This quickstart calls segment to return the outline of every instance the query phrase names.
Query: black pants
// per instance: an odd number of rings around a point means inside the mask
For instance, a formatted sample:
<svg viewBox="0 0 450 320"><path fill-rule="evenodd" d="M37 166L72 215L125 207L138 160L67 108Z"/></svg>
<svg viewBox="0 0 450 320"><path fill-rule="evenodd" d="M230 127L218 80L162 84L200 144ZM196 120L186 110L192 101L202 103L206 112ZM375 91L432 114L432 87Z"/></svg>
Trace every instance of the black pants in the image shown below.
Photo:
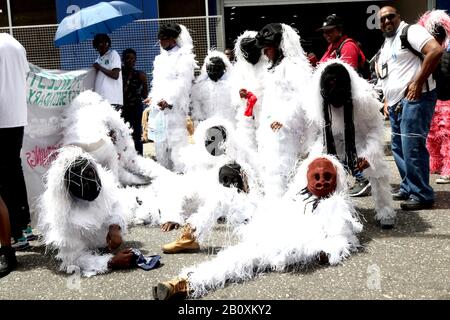
<svg viewBox="0 0 450 320"><path fill-rule="evenodd" d="M20 152L22 147L24 131L24 127L15 127L13 128L0 128L0 147L2 151L0 158L0 194L8 208L11 226L11 234L15 239L22 237L22 230L25 229L30 221L30 215L25 182L21 163Z"/></svg>
<svg viewBox="0 0 450 320"><path fill-rule="evenodd" d="M132 136L136 150L139 155L143 155L142 129L142 119L143 107L142 105L131 107L124 105L124 108L122 112L122 116L125 122L129 122L130 126L133 130Z"/></svg>

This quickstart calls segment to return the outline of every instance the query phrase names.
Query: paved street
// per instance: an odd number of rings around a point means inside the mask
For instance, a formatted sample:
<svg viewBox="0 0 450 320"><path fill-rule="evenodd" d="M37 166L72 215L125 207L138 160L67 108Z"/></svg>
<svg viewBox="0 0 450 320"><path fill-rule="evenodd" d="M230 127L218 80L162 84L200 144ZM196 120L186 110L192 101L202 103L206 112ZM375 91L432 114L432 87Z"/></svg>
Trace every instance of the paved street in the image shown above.
<svg viewBox="0 0 450 320"><path fill-rule="evenodd" d="M436 195L436 206L431 210L412 212L404 212L399 209L399 202L395 203L398 213L398 224L394 230L382 230L375 226L372 197L356 198L357 205L365 220L363 233L359 236L364 249L348 258L341 266L312 266L305 270L296 270L286 273L267 273L254 280L239 284L231 284L222 289L210 293L205 299L450 299L450 192L449 185L435 185L434 180L438 177L434 174L431 178ZM146 254L160 254L164 264L161 268L147 272L140 269L115 272L90 278L82 278L78 284L76 278L59 272L52 252L45 252L45 248L35 241L31 250L19 253L18 258L21 265L19 269L0 281L0 299L152 299L151 288L160 281L167 280L177 275L182 268L211 258L218 248L230 243L230 238L224 224L216 226L213 237L202 247L201 252L193 254L164 255L159 246L175 239L179 232L162 233L158 228L148 227L138 227L132 228L126 238L126 245L138 248ZM387 156L386 160L391 167L393 187L398 186L399 177L392 157ZM265 238L271 235L262 234Z"/></svg>

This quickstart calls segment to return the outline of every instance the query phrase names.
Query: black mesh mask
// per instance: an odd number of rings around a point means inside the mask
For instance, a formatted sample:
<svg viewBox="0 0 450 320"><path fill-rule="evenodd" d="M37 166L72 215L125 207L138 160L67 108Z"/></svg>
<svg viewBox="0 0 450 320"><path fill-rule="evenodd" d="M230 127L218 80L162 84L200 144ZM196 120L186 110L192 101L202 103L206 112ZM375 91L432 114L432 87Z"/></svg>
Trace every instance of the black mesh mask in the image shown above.
<svg viewBox="0 0 450 320"><path fill-rule="evenodd" d="M206 68L207 73L209 78L214 81L216 82L224 75L226 68L224 61L219 57L212 57L209 63L207 63Z"/></svg>
<svg viewBox="0 0 450 320"><path fill-rule="evenodd" d="M240 47L241 50L245 59L250 63L254 65L259 61L261 54L261 49L262 49L258 44L256 38L246 37L241 40Z"/></svg>
<svg viewBox="0 0 450 320"><path fill-rule="evenodd" d="M343 65L337 63L333 63L326 67L321 76L320 82L321 94L326 103L332 104L335 107L341 107L349 101L351 100L351 82L349 73Z"/></svg>
<svg viewBox="0 0 450 320"><path fill-rule="evenodd" d="M88 201L92 201L96 199L100 192L102 187L100 179L93 163L86 158L78 157L70 166L66 171L64 177L65 184L68 189L70 194L74 197L80 199Z"/></svg>
<svg viewBox="0 0 450 320"><path fill-rule="evenodd" d="M241 166L236 163L232 163L222 166L219 171L219 182L224 186L228 188L232 187L232 186L236 187L239 191L244 191L244 182L242 176L241 170Z"/></svg>

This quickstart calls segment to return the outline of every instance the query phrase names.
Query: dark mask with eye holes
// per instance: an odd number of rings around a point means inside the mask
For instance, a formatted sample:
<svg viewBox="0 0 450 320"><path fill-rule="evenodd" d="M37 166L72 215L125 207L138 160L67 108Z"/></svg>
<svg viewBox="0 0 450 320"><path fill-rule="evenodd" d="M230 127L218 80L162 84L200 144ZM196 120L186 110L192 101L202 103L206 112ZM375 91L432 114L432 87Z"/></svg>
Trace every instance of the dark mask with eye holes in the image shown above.
<svg viewBox="0 0 450 320"><path fill-rule="evenodd" d="M98 196L102 188L101 182L95 167L93 163L87 159L82 157L78 157L70 166L66 171L64 177L64 181L67 188L70 194L74 197L82 200L91 201L95 200Z"/></svg>
<svg viewBox="0 0 450 320"><path fill-rule="evenodd" d="M307 175L307 179L308 183L307 188L310 193L320 198L326 197L327 196L336 190L337 182L337 173L336 169L331 161L325 158L318 158L312 161L308 167Z"/></svg>
<svg viewBox="0 0 450 320"><path fill-rule="evenodd" d="M212 57L209 63L207 63L206 68L207 73L209 78L214 81L216 82L224 75L226 67L224 62L221 58L217 57Z"/></svg>
<svg viewBox="0 0 450 320"><path fill-rule="evenodd" d="M247 61L253 65L255 65L259 60L262 53L261 54L261 49L262 49L258 44L256 38L246 37L241 40L240 44L240 48L246 61Z"/></svg>
<svg viewBox="0 0 450 320"><path fill-rule="evenodd" d="M242 176L241 170L241 166L236 163L232 163L222 166L219 171L219 182L224 186L228 188L232 187L232 186L236 187L239 191L244 191L244 182Z"/></svg>
<svg viewBox="0 0 450 320"><path fill-rule="evenodd" d="M320 82L321 94L325 102L329 103L338 108L349 102L351 99L351 83L350 76L348 72L342 64L334 63L326 67L323 72L321 76Z"/></svg>

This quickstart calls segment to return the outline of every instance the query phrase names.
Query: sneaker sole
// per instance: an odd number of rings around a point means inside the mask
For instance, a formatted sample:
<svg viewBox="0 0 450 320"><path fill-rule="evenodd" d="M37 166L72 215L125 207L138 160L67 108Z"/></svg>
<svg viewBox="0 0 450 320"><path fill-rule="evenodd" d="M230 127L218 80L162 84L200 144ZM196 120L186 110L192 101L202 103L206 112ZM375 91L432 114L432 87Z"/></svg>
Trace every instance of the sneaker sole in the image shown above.
<svg viewBox="0 0 450 320"><path fill-rule="evenodd" d="M153 296L155 300L167 300L170 293L170 290L164 284L160 283L158 285L153 287Z"/></svg>
<svg viewBox="0 0 450 320"><path fill-rule="evenodd" d="M28 242L26 245L16 246L12 245L12 249L13 248L17 251L21 251L26 250L32 247L30 245Z"/></svg>
<svg viewBox="0 0 450 320"><path fill-rule="evenodd" d="M371 195L371 186L372 185L368 184L359 192L358 193L350 194L350 197L358 197L367 196Z"/></svg>
<svg viewBox="0 0 450 320"><path fill-rule="evenodd" d="M165 250L163 247L162 249L163 253L169 254L186 253L193 253L198 252L200 248L181 249L179 250Z"/></svg>
<svg viewBox="0 0 450 320"><path fill-rule="evenodd" d="M436 180L436 184L450 184L450 181L438 180Z"/></svg>

